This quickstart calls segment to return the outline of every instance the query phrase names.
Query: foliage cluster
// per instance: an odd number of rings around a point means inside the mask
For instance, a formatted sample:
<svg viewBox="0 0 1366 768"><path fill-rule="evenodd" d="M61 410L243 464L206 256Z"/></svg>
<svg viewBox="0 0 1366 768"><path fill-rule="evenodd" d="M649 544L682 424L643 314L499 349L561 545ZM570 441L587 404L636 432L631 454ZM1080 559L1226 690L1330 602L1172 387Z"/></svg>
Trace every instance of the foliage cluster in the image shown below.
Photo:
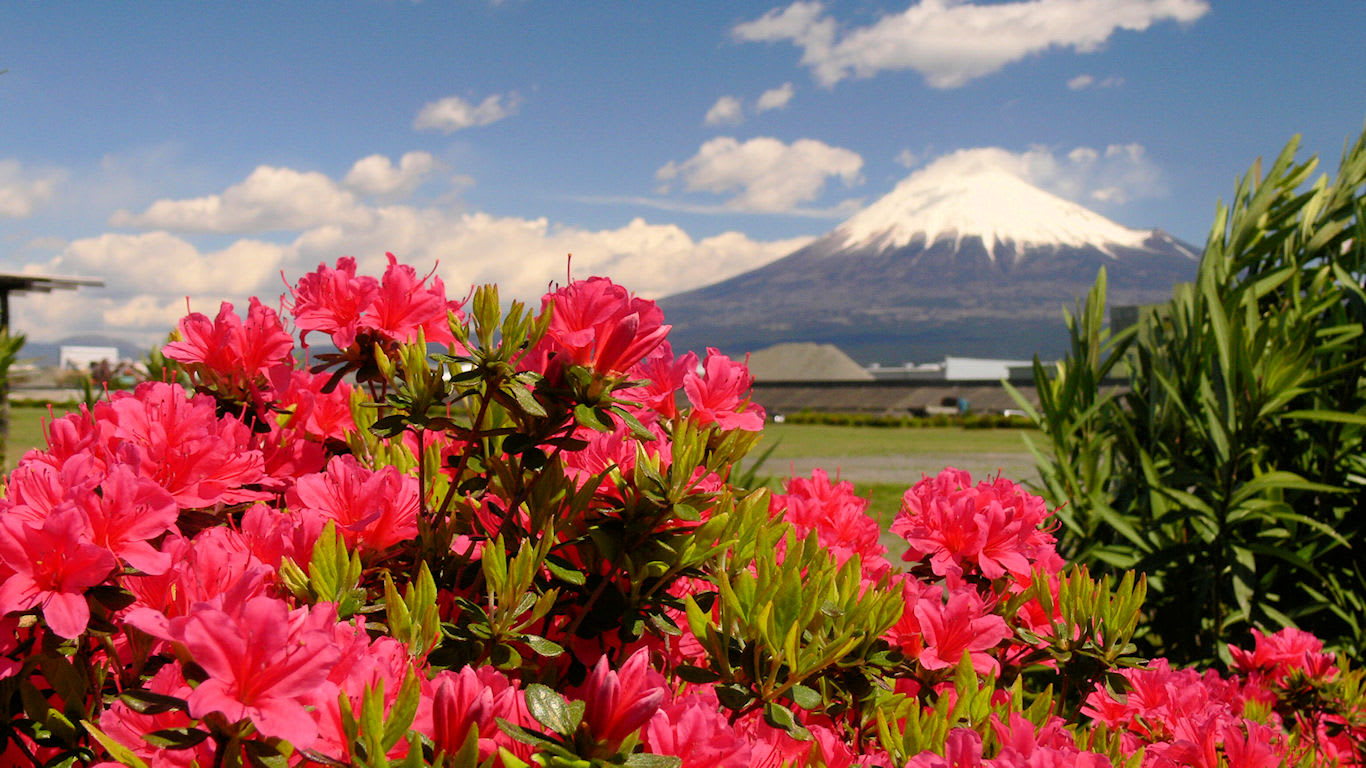
<svg viewBox="0 0 1366 768"><path fill-rule="evenodd" d="M1038 455L1045 498L1060 505L1061 549L1070 559L1115 570L1134 568L1148 574L1151 590L1142 642L1153 651L1181 661L1211 660L1252 627L1297 625L1358 654L1366 649L1366 422L1366 196L1366 140L1366 134L1346 151L1335 178L1322 177L1306 188L1316 163L1296 164L1294 140L1262 176L1259 164L1239 182L1231 207L1220 207L1194 284L1179 286L1170 302L1145 312L1136 326L1111 336L1104 327L1104 274L1076 318L1069 317L1072 353L1051 372L1035 362L1040 408L1033 415L1049 441ZM1122 371L1128 387L1119 393L1101 387L1110 372Z"/></svg>
<svg viewBox="0 0 1366 768"><path fill-rule="evenodd" d="M447 300L443 286L392 259L382 278L360 275L349 258L301 277L287 302L296 332L328 334L338 350L300 371L281 318L261 303L183 319L165 354L195 387L152 381L49 424L47 449L30 452L9 477L0 519L0 764L59 766L503 766L988 766L992 768L1362 764L1366 719L1363 674L1295 629L1258 637L1225 674L1178 669L1134 654L1147 583L1142 576L1095 577L1057 555L1050 508L1006 479L978 482L951 468L910 488L891 530L907 544L901 568L887 559L864 501L820 471L788 481L782 493L743 487L731 470L757 439L764 415L748 400L749 372L720 354L674 356L658 307L599 277L551 292L537 312L480 287L466 306Z"/></svg>

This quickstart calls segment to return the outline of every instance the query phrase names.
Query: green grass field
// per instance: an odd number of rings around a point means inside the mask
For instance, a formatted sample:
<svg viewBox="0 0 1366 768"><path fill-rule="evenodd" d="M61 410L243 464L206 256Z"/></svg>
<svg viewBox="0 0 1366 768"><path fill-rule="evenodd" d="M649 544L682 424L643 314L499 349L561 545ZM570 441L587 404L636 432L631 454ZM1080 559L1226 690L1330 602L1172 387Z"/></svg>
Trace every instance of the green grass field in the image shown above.
<svg viewBox="0 0 1366 768"><path fill-rule="evenodd" d="M45 446L46 442L41 426L42 420L50 418L47 407L21 406L10 406L10 431L5 453L5 469L6 473L15 466L19 458L30 449ZM54 409L54 413L59 416L66 412L61 409Z"/></svg>

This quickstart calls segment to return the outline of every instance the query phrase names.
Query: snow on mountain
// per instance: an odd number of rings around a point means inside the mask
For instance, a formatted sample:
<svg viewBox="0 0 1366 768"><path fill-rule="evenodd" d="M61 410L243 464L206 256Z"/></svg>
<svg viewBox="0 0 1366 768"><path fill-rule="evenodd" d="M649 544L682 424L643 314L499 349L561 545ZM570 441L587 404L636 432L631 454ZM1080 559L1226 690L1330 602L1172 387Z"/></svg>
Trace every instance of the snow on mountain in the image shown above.
<svg viewBox="0 0 1366 768"><path fill-rule="evenodd" d="M676 350L717 347L734 356L782 342L832 343L862 363L939 360L947 355L1016 359L1060 354L1067 346L1061 310L1086 294L1102 266L1106 267L1111 305L1155 303L1169 299L1174 284L1194 279L1199 251L1158 230L1131 229L1026 182L1018 157L998 149L974 149L951 154L910 175L887 194L833 230L777 261L716 283L661 299L660 304L674 328L670 336Z"/></svg>
<svg viewBox="0 0 1366 768"><path fill-rule="evenodd" d="M991 254L995 244L1013 244L1017 249L1040 245L1095 246L1108 253L1111 245L1138 249L1153 232L1127 228L1083 207L1032 185L1004 166L997 152L990 150L965 150L942 157L899 183L895 189L845 222L832 233L848 251L871 245L873 250L902 248L920 239L926 247L942 239L953 239L956 247L965 237L978 236Z"/></svg>

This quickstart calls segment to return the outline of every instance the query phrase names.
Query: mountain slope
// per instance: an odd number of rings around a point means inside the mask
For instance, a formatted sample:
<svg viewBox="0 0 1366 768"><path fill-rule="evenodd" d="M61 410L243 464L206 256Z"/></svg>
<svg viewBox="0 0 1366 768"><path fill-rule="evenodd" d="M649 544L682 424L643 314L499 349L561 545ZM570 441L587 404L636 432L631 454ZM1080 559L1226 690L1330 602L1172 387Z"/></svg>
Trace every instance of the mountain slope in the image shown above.
<svg viewBox="0 0 1366 768"><path fill-rule="evenodd" d="M1008 358L1059 355L1065 343L1061 310L1088 290L1102 264L1108 270L1111 304L1150 303L1168 298L1173 284L1193 278L1198 252L1159 230L1132 230L1033 186L980 150L953 154L908 177L889 193L826 235L782 259L729 280L660 300L667 318L675 327L671 337L677 349L717 346L735 355L787 340L833 343L864 364L936 360L948 354Z"/></svg>

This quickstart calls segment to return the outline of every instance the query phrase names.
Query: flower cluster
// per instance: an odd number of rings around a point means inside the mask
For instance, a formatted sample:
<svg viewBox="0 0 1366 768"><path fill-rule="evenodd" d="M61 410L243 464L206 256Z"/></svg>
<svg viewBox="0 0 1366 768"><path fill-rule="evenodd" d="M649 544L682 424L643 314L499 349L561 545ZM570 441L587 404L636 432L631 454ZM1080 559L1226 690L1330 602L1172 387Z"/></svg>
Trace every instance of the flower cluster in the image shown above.
<svg viewBox="0 0 1366 768"><path fill-rule="evenodd" d="M110 766L496 765L843 766L1258 766L1293 761L1362 765L1362 677L1296 629L1257 635L1226 676L1134 659L1130 643L1142 608L1143 580L1099 581L1058 557L1045 504L1007 479L979 482L952 468L915 485L885 534L852 487L821 472L789 480L781 491L741 486L735 467L758 439L765 413L749 399L749 370L717 349L674 354L659 307L600 277L551 291L536 309L502 305L488 286L461 302L392 257L383 277L360 276L352 259L321 266L290 287L287 318L252 299L244 320L226 303L215 319L190 314L163 350L194 386L152 381L50 422L47 448L27 454L8 479L0 519L0 764ZM308 360L287 329L328 334L337 351Z"/></svg>

